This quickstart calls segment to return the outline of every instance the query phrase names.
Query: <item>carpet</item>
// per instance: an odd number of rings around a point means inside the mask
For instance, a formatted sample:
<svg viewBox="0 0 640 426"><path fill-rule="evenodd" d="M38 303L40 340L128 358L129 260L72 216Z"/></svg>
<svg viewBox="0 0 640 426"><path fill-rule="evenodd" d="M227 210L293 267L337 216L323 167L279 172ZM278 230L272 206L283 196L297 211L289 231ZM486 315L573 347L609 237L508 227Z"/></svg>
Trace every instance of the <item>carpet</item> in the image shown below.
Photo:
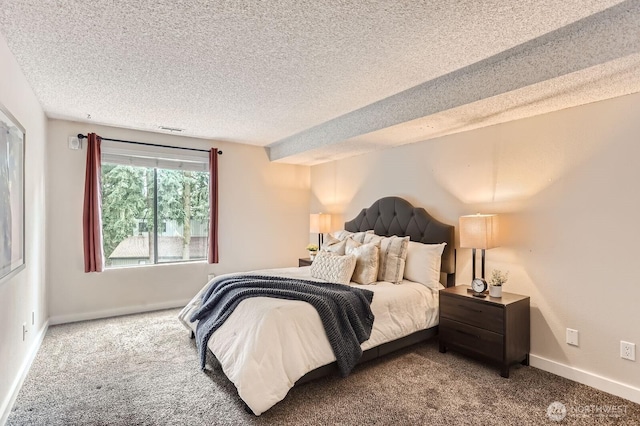
<svg viewBox="0 0 640 426"><path fill-rule="evenodd" d="M246 413L234 387L218 367L204 372L200 370L195 344L177 318L178 309L61 325L50 327L8 419L8 425L339 425L515 425L568 424L582 425L605 424L628 425L640 424L640 405L531 367L513 367L509 379L501 378L498 370L453 352L439 353L437 339L410 347L357 367L348 378L327 377L293 388L285 399L259 417ZM563 407L566 413L560 423L550 419L562 417ZM552 403L555 409L549 418L547 411Z"/></svg>

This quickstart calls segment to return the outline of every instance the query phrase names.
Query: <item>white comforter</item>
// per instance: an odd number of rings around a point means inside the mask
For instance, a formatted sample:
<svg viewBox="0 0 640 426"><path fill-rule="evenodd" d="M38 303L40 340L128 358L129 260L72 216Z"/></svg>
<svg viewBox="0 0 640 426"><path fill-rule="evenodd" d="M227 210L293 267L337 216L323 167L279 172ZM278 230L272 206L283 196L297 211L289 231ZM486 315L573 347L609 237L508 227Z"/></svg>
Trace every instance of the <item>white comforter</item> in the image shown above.
<svg viewBox="0 0 640 426"><path fill-rule="evenodd" d="M219 361L224 372L237 388L239 395L255 414L259 415L283 399L295 382L307 373L319 367L334 362L335 358L319 316L314 308L306 302L257 297L243 300L222 326L213 334L208 343L209 348ZM359 286L375 292L371 307L375 317L370 339L361 345L363 351L438 324L438 292L420 284L405 280L399 286L381 281L377 285ZM295 278L310 279L309 267L264 270L253 273L288 276ZM200 304L200 298L205 286L180 313L179 318L189 330L195 330L196 324L188 322L191 314Z"/></svg>

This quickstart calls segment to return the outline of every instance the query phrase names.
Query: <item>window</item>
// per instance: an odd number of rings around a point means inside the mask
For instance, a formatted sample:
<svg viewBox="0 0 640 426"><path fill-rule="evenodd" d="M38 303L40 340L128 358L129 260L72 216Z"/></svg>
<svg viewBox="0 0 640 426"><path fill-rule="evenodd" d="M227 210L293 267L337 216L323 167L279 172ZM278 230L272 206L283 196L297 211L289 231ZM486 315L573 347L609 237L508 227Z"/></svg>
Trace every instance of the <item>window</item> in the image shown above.
<svg viewBox="0 0 640 426"><path fill-rule="evenodd" d="M209 202L209 188L208 157L194 153L184 154L176 150L158 149L121 148L120 143L102 141L102 203L103 245L106 268L175 262L207 259L208 246Z"/></svg>

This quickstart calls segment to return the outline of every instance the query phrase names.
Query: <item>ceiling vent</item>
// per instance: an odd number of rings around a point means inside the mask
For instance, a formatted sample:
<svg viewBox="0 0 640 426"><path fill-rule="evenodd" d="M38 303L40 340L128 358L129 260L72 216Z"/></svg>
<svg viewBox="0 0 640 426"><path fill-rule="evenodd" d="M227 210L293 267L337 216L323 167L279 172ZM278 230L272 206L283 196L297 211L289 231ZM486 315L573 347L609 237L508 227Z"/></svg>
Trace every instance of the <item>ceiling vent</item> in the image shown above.
<svg viewBox="0 0 640 426"><path fill-rule="evenodd" d="M166 131L175 132L183 132L185 129L162 126L159 126L159 129Z"/></svg>

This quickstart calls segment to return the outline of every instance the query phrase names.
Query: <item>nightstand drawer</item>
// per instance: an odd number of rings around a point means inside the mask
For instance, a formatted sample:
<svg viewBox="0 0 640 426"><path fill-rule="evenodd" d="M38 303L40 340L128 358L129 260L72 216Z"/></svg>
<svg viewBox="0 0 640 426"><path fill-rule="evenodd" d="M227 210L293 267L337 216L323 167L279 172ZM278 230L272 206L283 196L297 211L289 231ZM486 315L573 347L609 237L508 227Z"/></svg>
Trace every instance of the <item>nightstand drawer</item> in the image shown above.
<svg viewBox="0 0 640 426"><path fill-rule="evenodd" d="M441 294L440 303L441 316L450 319L498 333L504 333L504 309L499 306L492 305L483 301L477 301L460 297L445 295Z"/></svg>
<svg viewBox="0 0 640 426"><path fill-rule="evenodd" d="M475 327L462 323L442 318L439 327L440 338L448 345L455 346L462 349L482 355L495 360L503 360L503 335Z"/></svg>

